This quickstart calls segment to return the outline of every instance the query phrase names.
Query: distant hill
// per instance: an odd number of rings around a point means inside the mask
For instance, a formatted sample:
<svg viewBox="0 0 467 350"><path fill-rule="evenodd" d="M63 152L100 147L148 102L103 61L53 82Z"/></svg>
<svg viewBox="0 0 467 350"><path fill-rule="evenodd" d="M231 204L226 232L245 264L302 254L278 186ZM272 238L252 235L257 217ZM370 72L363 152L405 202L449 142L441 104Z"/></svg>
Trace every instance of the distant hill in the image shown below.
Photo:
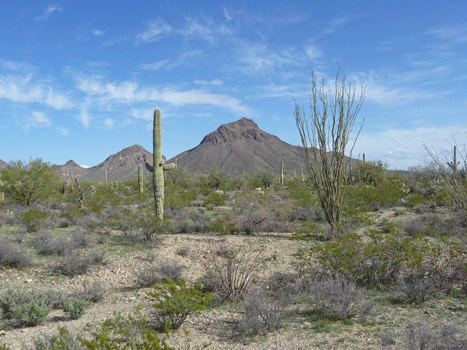
<svg viewBox="0 0 467 350"><path fill-rule="evenodd" d="M205 136L197 147L183 152L169 160L168 163L177 162L178 167L182 167L191 172L206 173L215 168L229 172L233 175L247 173L253 173L265 170L273 170L279 174L282 160L284 162L285 172L289 174L295 172L298 177L301 173L301 169L306 172L303 155L303 147L290 145L277 137L262 130L258 126L252 119L242 118L237 121L222 125L215 131ZM107 169L108 181L123 180L129 179L137 175L139 164L152 163L152 154L139 145L134 145L108 157L104 162L90 168L83 168L72 160L58 167L63 178L65 178L67 169L69 175L80 180L88 180L101 182L105 181L105 166ZM356 164L357 160L353 159L352 163Z"/></svg>
<svg viewBox="0 0 467 350"><path fill-rule="evenodd" d="M152 164L152 153L149 152L140 145L132 145L134 146L128 147L117 153L108 157L105 161L91 168L82 168L72 160L68 161L65 165L58 166L63 178L66 176L66 171L68 168L68 172L74 179L75 177L79 180L105 181L105 166L107 169L108 182L119 180L120 181L132 178L132 177L137 175L139 164L144 164L146 162Z"/></svg>
<svg viewBox="0 0 467 350"><path fill-rule="evenodd" d="M168 163L177 161L177 165L193 172L205 173L216 167L232 174L254 173L259 171L271 169L279 174L282 160L284 162L285 172L290 174L295 171L297 175L301 174L301 168L305 172L303 147L290 145L277 137L262 130L258 126L252 119L242 118L237 121L222 125L215 131L205 136L198 146L190 150L184 152L169 160Z"/></svg>
<svg viewBox="0 0 467 350"><path fill-rule="evenodd" d="M7 167L9 164L4 161L0 159L0 169Z"/></svg>

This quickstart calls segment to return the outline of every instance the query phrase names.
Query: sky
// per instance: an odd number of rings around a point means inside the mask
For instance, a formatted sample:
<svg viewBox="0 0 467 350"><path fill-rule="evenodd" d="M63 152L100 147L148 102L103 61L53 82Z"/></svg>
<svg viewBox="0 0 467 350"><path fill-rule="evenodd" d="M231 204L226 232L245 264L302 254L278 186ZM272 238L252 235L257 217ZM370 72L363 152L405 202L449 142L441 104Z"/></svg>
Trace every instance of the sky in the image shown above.
<svg viewBox="0 0 467 350"><path fill-rule="evenodd" d="M82 166L95 166L111 155L137 143L152 152L152 121L154 108L160 108L162 115L163 154L169 158L198 145L203 137L224 124L246 117L256 122L261 129L292 145L302 145L294 116L295 101L303 106L306 116L310 116L311 70L327 86L331 86L341 65L340 77L357 86L357 95L361 93L361 85L366 85L363 105L356 119L347 152L364 122L351 156L386 163L390 169L404 169L426 163L428 157L425 147L440 152L449 152L453 144L464 145L467 139L467 6L464 1L295 1L291 2L241 1L123 1L25 0L0 2L0 159L7 162L39 157L49 163L61 165L72 159Z"/></svg>

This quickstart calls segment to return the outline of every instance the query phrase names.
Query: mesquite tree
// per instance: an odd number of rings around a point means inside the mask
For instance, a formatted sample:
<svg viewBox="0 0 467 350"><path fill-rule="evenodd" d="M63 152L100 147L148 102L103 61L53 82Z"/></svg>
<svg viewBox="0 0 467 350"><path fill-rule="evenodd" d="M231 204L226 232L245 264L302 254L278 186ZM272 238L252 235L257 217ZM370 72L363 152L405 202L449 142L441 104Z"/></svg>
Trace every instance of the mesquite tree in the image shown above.
<svg viewBox="0 0 467 350"><path fill-rule="evenodd" d="M312 79L312 92L310 96L310 105L311 113L310 117L306 117L304 108L295 101L295 117L304 150L304 158L307 170L316 188L319 199L327 221L330 225L332 234L336 233L339 226L342 199L341 188L346 171L345 150L357 116L363 104L366 84L362 84L359 96L358 97L355 83L347 83L345 75L341 82L339 76L341 67L340 65L332 88L327 88L323 79L318 84L315 72L311 69ZM354 146L363 125L363 120L350 151L350 157Z"/></svg>

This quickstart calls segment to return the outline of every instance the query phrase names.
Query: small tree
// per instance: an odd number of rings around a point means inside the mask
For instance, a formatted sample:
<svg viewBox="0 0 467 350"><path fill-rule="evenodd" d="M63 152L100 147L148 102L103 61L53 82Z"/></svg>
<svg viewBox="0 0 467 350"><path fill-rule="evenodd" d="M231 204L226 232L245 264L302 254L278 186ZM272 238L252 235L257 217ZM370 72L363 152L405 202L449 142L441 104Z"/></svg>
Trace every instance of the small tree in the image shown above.
<svg viewBox="0 0 467 350"><path fill-rule="evenodd" d="M362 84L360 95L356 101L356 83L346 83L346 76L339 82L340 65L335 79L333 91L325 86L324 79L318 84L314 69L311 70L312 78L312 92L310 99L311 116L307 118L303 107L295 102L295 116L296 122L304 149L304 157L307 170L316 188L321 205L327 220L331 227L331 232L335 234L339 224L342 199L341 194L341 186L346 170L346 164L344 164L344 153L357 116L363 104L366 85ZM350 152L351 156L354 145L363 125L363 121Z"/></svg>
<svg viewBox="0 0 467 350"><path fill-rule="evenodd" d="M37 158L36 160L32 160L28 163L19 160L10 162L10 166L2 169L0 175L2 182L0 185L0 191L4 192L7 198L11 201L28 206L34 203L46 200L54 194L58 193L58 190L61 184L61 180L57 168L52 166L48 163L43 162L41 158Z"/></svg>

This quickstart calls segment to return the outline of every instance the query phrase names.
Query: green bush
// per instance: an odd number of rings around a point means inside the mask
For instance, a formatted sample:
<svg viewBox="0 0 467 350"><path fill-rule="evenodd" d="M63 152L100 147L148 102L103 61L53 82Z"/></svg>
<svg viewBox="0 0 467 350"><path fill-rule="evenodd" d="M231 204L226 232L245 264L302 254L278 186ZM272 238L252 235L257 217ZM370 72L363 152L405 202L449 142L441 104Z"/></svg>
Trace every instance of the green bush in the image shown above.
<svg viewBox="0 0 467 350"><path fill-rule="evenodd" d="M126 318L118 315L113 319L106 319L102 325L92 325L88 324L85 329L90 336L88 337L83 337L79 335L73 335L67 328L59 327L59 334L52 336L44 336L35 340L35 350L47 350L51 349L58 350L81 349L118 350L176 350L166 344L165 338L160 336L157 331L151 328L146 320L133 317L131 315Z"/></svg>
<svg viewBox="0 0 467 350"><path fill-rule="evenodd" d="M35 326L39 324L49 313L53 307L50 305L43 304L39 304L34 301L32 301L26 304L19 305L13 309L13 313L16 315L23 325L30 326Z"/></svg>
<svg viewBox="0 0 467 350"><path fill-rule="evenodd" d="M166 281L152 287L155 290L146 294L155 299L157 303L153 305L158 311L157 317L158 325L158 329L163 329L169 326L173 329L178 329L189 315L205 308L213 298L212 294L208 292L203 292L200 284L195 285L186 283L183 279L176 281L168 279Z"/></svg>
<svg viewBox="0 0 467 350"><path fill-rule="evenodd" d="M371 234L366 238L354 233L343 233L336 240L320 243L318 242L307 251L299 251L296 256L305 263L312 264L313 259L326 268L343 274L346 278L355 280L358 285L368 287L390 286L395 284L400 276L410 273L418 275L427 275L435 277L440 285L440 289L447 292L451 290L456 282L462 282L462 272L464 268L463 255L467 248L465 244L449 242L441 237L434 241L426 237L417 236L413 238L403 237L399 234Z"/></svg>
<svg viewBox="0 0 467 350"><path fill-rule="evenodd" d="M48 218L49 214L48 212L39 210L36 208L34 208L27 211L20 213L19 216L24 222L27 228L27 232L36 232L42 225L47 218Z"/></svg>
<svg viewBox="0 0 467 350"><path fill-rule="evenodd" d="M68 314L71 318L71 319L75 320L79 319L92 304L90 301L76 298L71 298L64 303L63 311Z"/></svg>
<svg viewBox="0 0 467 350"><path fill-rule="evenodd" d="M8 319L10 325L14 327L31 326L35 326L41 322L49 313L53 309L53 305L40 297L40 295L28 293L27 294L21 293L15 293L15 291L7 290L4 294L0 296L0 304L2 311L2 317Z"/></svg>
<svg viewBox="0 0 467 350"><path fill-rule="evenodd" d="M0 184L0 191L5 193L6 198L11 201L23 205L28 206L34 203L42 202L59 196L59 189L62 183L57 168L48 163L43 162L40 158L28 162L16 161L10 163L10 166L3 168L0 172L0 177L2 181Z"/></svg>
<svg viewBox="0 0 467 350"><path fill-rule="evenodd" d="M225 201L222 195L219 194L214 192L211 192L203 201L203 207L210 207L221 206L225 204Z"/></svg>
<svg viewBox="0 0 467 350"><path fill-rule="evenodd" d="M7 320L12 327L31 326L35 326L43 320L53 308L60 307L63 305L64 296L63 293L51 290L43 291L26 291L19 289L8 289L0 295L0 308L2 311L1 316Z"/></svg>

